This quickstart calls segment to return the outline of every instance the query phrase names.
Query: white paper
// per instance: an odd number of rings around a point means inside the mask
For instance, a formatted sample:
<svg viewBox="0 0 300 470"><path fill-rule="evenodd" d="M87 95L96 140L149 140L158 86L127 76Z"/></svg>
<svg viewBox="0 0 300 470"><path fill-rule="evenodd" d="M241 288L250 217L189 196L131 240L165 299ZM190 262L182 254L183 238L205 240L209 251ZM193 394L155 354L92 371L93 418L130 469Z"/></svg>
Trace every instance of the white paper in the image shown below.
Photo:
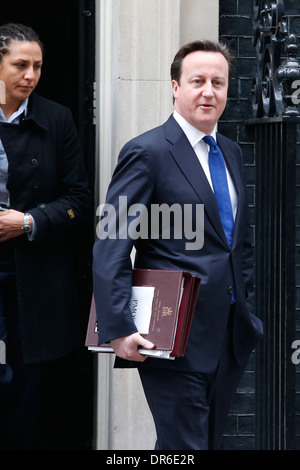
<svg viewBox="0 0 300 470"><path fill-rule="evenodd" d="M152 312L152 306L154 297L155 287L149 286L132 286L132 296L129 305L137 329L140 334L149 334L151 316Z"/></svg>
<svg viewBox="0 0 300 470"><path fill-rule="evenodd" d="M171 356L171 352L173 351L161 350L151 349L139 348L139 353L147 356L151 356L157 358L168 359L173 360L176 358L173 356Z"/></svg>

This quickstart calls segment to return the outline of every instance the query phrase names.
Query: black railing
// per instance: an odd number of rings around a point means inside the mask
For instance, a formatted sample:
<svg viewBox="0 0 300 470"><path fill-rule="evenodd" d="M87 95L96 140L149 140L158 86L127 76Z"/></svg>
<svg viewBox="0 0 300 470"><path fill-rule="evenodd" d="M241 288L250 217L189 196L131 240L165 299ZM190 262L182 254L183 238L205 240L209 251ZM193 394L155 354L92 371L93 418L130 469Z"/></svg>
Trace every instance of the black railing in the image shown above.
<svg viewBox="0 0 300 470"><path fill-rule="evenodd" d="M290 32L283 0L271 1L255 0L253 17L254 25L253 43L256 49L257 62L253 82L253 118L246 123L255 127L256 189L256 231L255 235L257 312L264 322L265 330L264 338L256 352L256 447L260 449L281 450L297 448L297 437L296 433L297 413L296 365L292 360L292 345L296 337L297 304L296 291L296 247L297 176L297 164L299 160L299 147L297 143L300 127L300 63L298 59L298 36Z"/></svg>

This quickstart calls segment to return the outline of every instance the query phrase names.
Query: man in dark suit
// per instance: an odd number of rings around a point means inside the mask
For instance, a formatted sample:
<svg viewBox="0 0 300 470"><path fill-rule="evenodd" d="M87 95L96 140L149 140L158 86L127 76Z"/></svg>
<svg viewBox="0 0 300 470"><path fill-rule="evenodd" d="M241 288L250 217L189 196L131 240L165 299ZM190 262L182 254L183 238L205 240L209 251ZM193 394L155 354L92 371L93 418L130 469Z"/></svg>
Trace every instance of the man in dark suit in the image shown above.
<svg viewBox="0 0 300 470"><path fill-rule="evenodd" d="M138 367L147 400L155 423L157 435L156 449L220 449L223 431L233 396L254 347L262 333L262 324L254 314L253 259L246 190L243 174L242 154L238 145L216 132L216 124L226 105L229 79L235 59L226 45L207 41L196 41L182 47L175 56L171 67L174 113L164 124L133 139L123 147L107 194L106 207L114 207L116 219L114 224L104 216L105 227L100 223L94 250L94 289L99 328L99 343L110 340L117 357L117 367ZM185 356L171 361L145 357L138 352L138 346L153 348L153 344L142 337L137 331L128 306L131 293L132 268L130 256L133 245L136 249L135 268L186 270L202 278L199 296ZM154 204L171 208L175 203L184 211L189 207L194 208L189 215L191 227L199 229L197 206L204 205L204 242L200 245L200 235L195 231L194 246L185 230L179 237L175 218L170 217L170 236L166 238L161 231L160 236L134 236L129 226L134 222L134 208L144 207L148 216ZM208 135L215 139L224 157L227 183L216 186L210 161L211 157L210 146L201 139ZM223 201L218 201L218 190L228 186L232 227L227 238L228 225L221 220ZM128 212L124 215L124 199L127 203Z"/></svg>

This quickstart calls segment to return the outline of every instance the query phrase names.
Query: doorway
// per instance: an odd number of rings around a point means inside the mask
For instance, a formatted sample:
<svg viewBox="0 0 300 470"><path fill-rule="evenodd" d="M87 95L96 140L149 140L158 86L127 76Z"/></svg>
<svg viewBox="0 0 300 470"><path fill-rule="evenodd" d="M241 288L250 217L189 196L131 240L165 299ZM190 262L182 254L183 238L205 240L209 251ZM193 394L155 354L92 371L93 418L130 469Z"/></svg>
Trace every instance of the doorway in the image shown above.
<svg viewBox="0 0 300 470"><path fill-rule="evenodd" d="M29 0L23 3L5 2L1 9L1 24L10 22L21 23L31 26L38 34L45 47L45 55L41 78L36 90L38 94L63 104L71 109L79 134L92 192L94 194L95 148L95 126L93 120L93 91L95 71L95 0L52 0L49 4L38 0ZM93 428L94 358L84 347L83 350L70 355L62 360L48 365L44 386L43 400L40 410L39 419L42 424L35 443L36 449L53 450L88 450L93 448ZM83 312L88 320L92 283L91 266L92 262L92 248L94 237L94 208L90 208L89 223L80 237L79 251L82 276L83 302ZM49 423L46 431L44 423Z"/></svg>

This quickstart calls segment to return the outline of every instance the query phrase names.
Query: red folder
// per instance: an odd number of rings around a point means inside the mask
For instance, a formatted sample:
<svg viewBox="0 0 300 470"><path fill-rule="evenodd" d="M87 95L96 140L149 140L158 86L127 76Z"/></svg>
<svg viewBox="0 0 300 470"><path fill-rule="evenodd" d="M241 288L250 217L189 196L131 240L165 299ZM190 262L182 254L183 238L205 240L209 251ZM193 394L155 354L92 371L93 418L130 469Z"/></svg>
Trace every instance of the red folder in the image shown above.
<svg viewBox="0 0 300 470"><path fill-rule="evenodd" d="M184 271L143 269L133 269L132 286L149 286L154 287L154 292L151 315L149 326L149 332L146 334L141 333L143 337L149 340L156 346L150 350L142 348L138 351L143 354L155 357L173 359L176 357L184 356L201 282L199 277ZM86 345L89 350L96 352L114 352L109 342L98 346L98 328L96 315L95 302L93 297L86 339Z"/></svg>

